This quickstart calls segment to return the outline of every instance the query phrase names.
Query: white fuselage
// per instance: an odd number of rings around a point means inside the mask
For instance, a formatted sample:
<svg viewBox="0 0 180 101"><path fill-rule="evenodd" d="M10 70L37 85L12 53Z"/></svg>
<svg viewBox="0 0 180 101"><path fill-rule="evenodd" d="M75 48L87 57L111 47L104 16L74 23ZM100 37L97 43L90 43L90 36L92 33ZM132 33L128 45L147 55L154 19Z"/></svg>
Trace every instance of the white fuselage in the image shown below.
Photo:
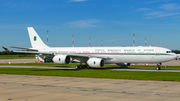
<svg viewBox="0 0 180 101"><path fill-rule="evenodd" d="M106 65L107 64L111 64L126 63L160 63L169 61L174 59L178 56L169 49L160 47L60 47L52 47L50 48L41 48L37 50L40 52L48 52L58 54L72 54L96 56L97 58L97 56L102 57L109 58L111 59L105 60Z"/></svg>

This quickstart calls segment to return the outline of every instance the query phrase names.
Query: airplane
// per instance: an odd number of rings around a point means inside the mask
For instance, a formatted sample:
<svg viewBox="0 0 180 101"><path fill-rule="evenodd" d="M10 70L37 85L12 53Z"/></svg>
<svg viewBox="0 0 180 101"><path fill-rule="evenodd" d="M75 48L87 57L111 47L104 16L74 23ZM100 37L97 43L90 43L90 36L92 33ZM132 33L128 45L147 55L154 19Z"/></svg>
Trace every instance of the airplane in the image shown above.
<svg viewBox="0 0 180 101"><path fill-rule="evenodd" d="M130 47L50 47L45 44L44 43L36 32L33 27L27 27L29 35L32 48L10 47L13 48L23 49L27 51L14 51L12 52L29 53L48 54L53 54L54 56L52 59L54 63L59 64L68 64L71 62L77 62L81 63L75 67L77 69L83 68L82 63L86 63L85 68L90 68L88 67L96 68L100 68L104 66L104 64L116 64L120 66L128 66L132 64L130 63L153 63L157 64L156 70L161 70L160 65L164 62L170 61L177 58L177 55L170 50L170 49L159 47L144 46Z"/></svg>

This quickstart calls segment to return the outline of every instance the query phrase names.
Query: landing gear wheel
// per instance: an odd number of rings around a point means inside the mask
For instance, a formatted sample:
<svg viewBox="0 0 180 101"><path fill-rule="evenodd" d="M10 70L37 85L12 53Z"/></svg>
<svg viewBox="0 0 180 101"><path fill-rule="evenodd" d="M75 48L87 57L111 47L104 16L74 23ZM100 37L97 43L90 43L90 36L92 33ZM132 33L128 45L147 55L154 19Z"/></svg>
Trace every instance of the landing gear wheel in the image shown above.
<svg viewBox="0 0 180 101"><path fill-rule="evenodd" d="M156 70L160 70L162 69L158 66L157 65Z"/></svg>
<svg viewBox="0 0 180 101"><path fill-rule="evenodd" d="M85 69L89 69L91 68L87 65L85 65Z"/></svg>
<svg viewBox="0 0 180 101"><path fill-rule="evenodd" d="M89 69L91 68L87 65L86 68Z"/></svg>
<svg viewBox="0 0 180 101"><path fill-rule="evenodd" d="M75 69L79 69L79 66L77 65L76 64Z"/></svg>
<svg viewBox="0 0 180 101"><path fill-rule="evenodd" d="M81 65L77 65L76 64L75 69L82 69L82 66Z"/></svg>
<svg viewBox="0 0 180 101"><path fill-rule="evenodd" d="M82 65L77 66L80 68L78 69L82 69Z"/></svg>

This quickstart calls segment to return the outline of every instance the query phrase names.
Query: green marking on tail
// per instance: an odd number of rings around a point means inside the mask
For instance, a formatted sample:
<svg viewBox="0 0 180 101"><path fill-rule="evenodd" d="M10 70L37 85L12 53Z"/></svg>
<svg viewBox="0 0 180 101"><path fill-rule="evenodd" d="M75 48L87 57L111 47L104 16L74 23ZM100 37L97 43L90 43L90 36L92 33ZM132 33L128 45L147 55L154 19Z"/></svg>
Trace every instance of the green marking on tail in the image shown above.
<svg viewBox="0 0 180 101"><path fill-rule="evenodd" d="M36 36L34 36L34 41L36 41Z"/></svg>

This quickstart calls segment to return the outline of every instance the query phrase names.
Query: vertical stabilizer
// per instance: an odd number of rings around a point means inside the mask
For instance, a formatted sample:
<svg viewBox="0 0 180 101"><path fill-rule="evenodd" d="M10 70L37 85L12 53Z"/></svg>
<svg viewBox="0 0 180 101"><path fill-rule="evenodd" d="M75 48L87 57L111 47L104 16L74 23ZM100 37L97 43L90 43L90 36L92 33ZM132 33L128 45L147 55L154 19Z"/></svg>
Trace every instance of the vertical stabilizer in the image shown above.
<svg viewBox="0 0 180 101"><path fill-rule="evenodd" d="M36 32L33 27L29 27L27 28L28 30L29 35L32 48L37 48L35 49L42 48L50 48L48 46L44 44L44 43Z"/></svg>

